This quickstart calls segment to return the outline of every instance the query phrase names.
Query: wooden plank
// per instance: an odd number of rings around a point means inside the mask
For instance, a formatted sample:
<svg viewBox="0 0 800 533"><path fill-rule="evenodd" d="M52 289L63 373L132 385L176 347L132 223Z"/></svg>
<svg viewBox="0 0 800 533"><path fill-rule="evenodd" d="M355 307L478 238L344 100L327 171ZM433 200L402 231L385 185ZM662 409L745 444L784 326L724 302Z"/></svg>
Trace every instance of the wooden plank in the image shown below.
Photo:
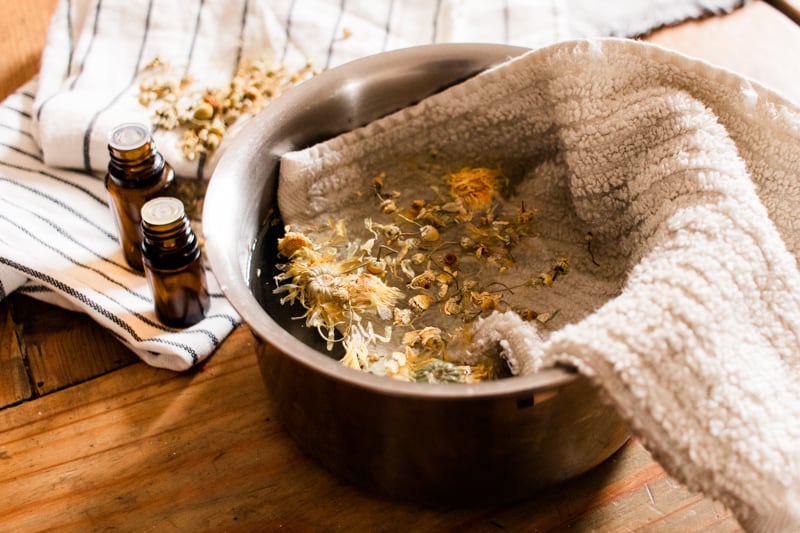
<svg viewBox="0 0 800 533"><path fill-rule="evenodd" d="M728 15L689 22L654 32L646 40L729 69L755 80L800 104L800 69L796 68L796 53L800 48L800 27L774 8L762 1L754 1Z"/></svg>
<svg viewBox="0 0 800 533"><path fill-rule="evenodd" d="M5 1L2 13L6 16L0 17L0 33L3 37L3 52L0 57L0 101L18 87L33 77L39 70L41 51L44 44L49 21L58 0L25 0L20 2Z"/></svg>
<svg viewBox="0 0 800 533"><path fill-rule="evenodd" d="M0 412L0 514L6 529L25 531L48 529L87 531L103 529L136 530L254 530L317 531L332 530L413 531L578 530L623 531L656 524L724 524L728 531L740 530L725 508L688 491L666 475L636 440L627 445L609 461L585 475L513 505L477 507L419 505L368 494L332 476L301 452L276 421L276 407L269 399L257 367L252 335L242 326L227 339L207 363L195 372L178 374L137 364Z"/></svg>
<svg viewBox="0 0 800 533"><path fill-rule="evenodd" d="M15 293L10 296L13 311L12 315L19 333L23 354L29 366L30 380L33 385L35 395L45 394L91 378L138 361L138 357L120 343L113 335L83 314L66 310L47 304L24 295Z"/></svg>
<svg viewBox="0 0 800 533"><path fill-rule="evenodd" d="M17 337L15 325L11 316L10 301L8 299L0 301L0 409L32 397L32 391Z"/></svg>

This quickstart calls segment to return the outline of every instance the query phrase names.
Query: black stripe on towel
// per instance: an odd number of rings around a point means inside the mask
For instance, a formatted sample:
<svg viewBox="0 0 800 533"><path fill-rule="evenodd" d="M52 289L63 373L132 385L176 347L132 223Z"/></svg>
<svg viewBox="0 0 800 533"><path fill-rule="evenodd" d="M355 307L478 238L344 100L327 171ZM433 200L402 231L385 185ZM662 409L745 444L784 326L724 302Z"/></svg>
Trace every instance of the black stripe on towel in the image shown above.
<svg viewBox="0 0 800 533"><path fill-rule="evenodd" d="M23 205L18 204L7 199L0 199L8 204L33 216L49 226L64 238L72 242L75 246L79 247L95 256L100 261L131 274L139 274L125 263L115 261L105 256L77 239L54 221L27 208ZM65 256L61 250L57 250L34 236L33 239L38 241L42 244ZM148 302L153 301L149 298L131 292L144 301ZM27 231L12 221L8 220L10 224L27 233ZM115 280L110 279L111 282L123 286ZM77 265L78 263L70 258L67 258ZM92 243L96 240L91 239ZM129 290L126 286L122 287ZM0 213L0 217L4 217Z"/></svg>
<svg viewBox="0 0 800 533"><path fill-rule="evenodd" d="M50 173L43 170L35 169L20 165L16 165L8 162L0 161L0 165L27 172L36 173L54 180L77 190L94 200L99 204L105 207L108 205L106 199L95 194L88 189L73 182L56 174ZM15 182L18 180L0 177L0 180ZM32 187L28 190L35 191L36 189ZM86 176L92 179L97 179L90 176Z"/></svg>
<svg viewBox="0 0 800 533"><path fill-rule="evenodd" d="M97 0L95 12L95 17L93 23L92 31L86 51L80 61L77 74L70 84L68 89L73 90L84 71L85 66L92 51L94 43L95 43L99 28L99 24L102 8L102 0Z"/></svg>
<svg viewBox="0 0 800 533"><path fill-rule="evenodd" d="M66 16L67 18L66 23L67 27L68 49L67 69L66 74L67 78L71 74L73 54L74 52L74 45L72 39L73 30L72 13L72 0L66 0Z"/></svg>
<svg viewBox="0 0 800 533"><path fill-rule="evenodd" d="M338 31L342 20L345 7L346 0L341 0L339 6L338 12L336 20L330 40L328 49L327 51L325 64L324 69L328 69L330 66L334 48L336 42L338 38Z"/></svg>
<svg viewBox="0 0 800 533"><path fill-rule="evenodd" d="M292 20L292 16L294 8L295 8L296 0L292 0L288 11L287 16L285 27L285 41L283 50L281 55L280 62L283 63L286 58L291 37Z"/></svg>
<svg viewBox="0 0 800 533"><path fill-rule="evenodd" d="M431 42L436 43L438 36L438 21L441 9L442 4L442 0L437 0L434 12L433 21L433 26Z"/></svg>
<svg viewBox="0 0 800 533"><path fill-rule="evenodd" d="M99 269L81 262L74 258L66 252L42 240L36 235L2 214L0 214L0 219L17 228L17 230L27 235L29 239L50 250L63 258L78 268L90 271L98 275L107 281L119 287L131 295L147 303L153 302L149 296L144 296L132 290L123 283L113 278L103 271ZM70 235L62 228L52 221L40 215L28 211L34 216L49 226L63 237L82 248L88 251L98 258L104 259L102 255L79 242ZM109 260L105 261L121 267L119 264ZM132 270L126 269L127 271L132 272Z"/></svg>
<svg viewBox="0 0 800 533"><path fill-rule="evenodd" d="M81 262L72 257L65 252L43 241L34 234L0 213L0 220L4 220L28 236L32 240L49 249L77 267L94 273L111 283L121 288L129 294L146 303L153 302L150 297L139 294L132 290L123 283L113 278L101 270ZM145 324L165 332L173 332L178 330L164 326L131 309L106 293L103 295L115 303ZM94 251L82 245L56 224L45 218L33 213L39 219L49 225L61 235L99 257L102 257ZM220 343L219 338L209 330L202 328L191 330L191 332L205 335L215 347ZM233 324L234 320L229 315L217 315L229 319Z"/></svg>
<svg viewBox="0 0 800 533"><path fill-rule="evenodd" d="M249 9L249 0L245 0L242 11L242 15L240 23L239 36L237 49L235 58L234 69L232 74L235 75L240 66L243 50L247 16Z"/></svg>
<svg viewBox="0 0 800 533"><path fill-rule="evenodd" d="M129 334L131 338L138 342L144 341L131 326L122 320L116 315L101 305L80 292L58 280L44 273L32 269L26 266L10 260L4 257L0 256L0 263L4 264L19 271L29 277L37 279L55 288L61 292L69 296L82 303L99 314L103 316ZM166 339L160 338L146 339L152 342L159 343L176 347L186 352L191 358L193 365L198 361L198 354L191 346Z"/></svg>
<svg viewBox="0 0 800 533"><path fill-rule="evenodd" d="M31 153L24 150L15 146L4 143L0 143L0 146L4 147L8 149L16 152L31 158L41 163L43 162L43 158L40 155Z"/></svg>
<svg viewBox="0 0 800 533"><path fill-rule="evenodd" d="M78 68L77 74L72 80L68 88L69 91L73 90L84 69L85 63L94 43L98 28L98 23L101 7L102 0L97 0L93 30L85 53ZM69 60L66 73L67 77L72 74L72 62L74 51L74 44L72 41L72 12L71 5L68 5L67 22L67 30L70 41ZM36 112L36 120L41 122L41 114L48 103L59 93L55 91L42 102Z"/></svg>
<svg viewBox="0 0 800 533"><path fill-rule="evenodd" d="M189 74L194 54L195 47L201 21L201 16L203 9L205 0L200 0L198 6L197 12L195 17L195 21L189 48L188 56L186 62L183 77L187 78Z"/></svg>
<svg viewBox="0 0 800 533"><path fill-rule="evenodd" d="M32 294L55 293L51 288L44 285L40 285L28 283L22 286L17 289L20 293Z"/></svg>
<svg viewBox="0 0 800 533"><path fill-rule="evenodd" d="M503 11L503 42L507 45L510 41L510 9L509 0L504 0Z"/></svg>
<svg viewBox="0 0 800 533"><path fill-rule="evenodd" d="M158 322L156 322L141 314L132 310L115 298L106 293L103 293L104 297L113 302L123 309L129 314L144 323L156 329L169 333L178 332L183 331L178 329L168 327ZM207 337L214 347L218 346L220 340L212 331L202 328L183 332L186 333L201 334ZM50 247L77 266L95 271L113 283L124 288L121 284L109 278L104 274L65 256L60 251ZM125 322L118 318L118 323L127 325L126 331L133 332L133 329ZM134 293L126 288L127 291L142 299L141 295ZM49 279L54 279L40 272L40 276L45 276ZM224 315L218 316L230 319L231 321L231 317ZM66 287L66 284L59 282L62 286ZM146 297L143 301L150 302ZM0 218L7 219L0 214ZM143 340L137 336L137 340ZM92 306L93 310L98 308ZM76 290L75 294L80 294ZM100 305L94 302L98 307ZM29 269L32 273L34 270ZM40 277L43 281L47 281Z"/></svg>
<svg viewBox="0 0 800 533"><path fill-rule="evenodd" d="M24 189L49 201L58 206L72 215L98 230L101 233L114 242L119 242L116 234L112 233L75 209L58 199L35 188L8 178L0 177L0 181L3 181Z"/></svg>
<svg viewBox="0 0 800 533"><path fill-rule="evenodd" d="M30 139L35 141L34 137L33 136L30 132L26 131L19 130L18 128L4 124L0 123L0 128L3 128L20 134Z"/></svg>
<svg viewBox="0 0 800 533"><path fill-rule="evenodd" d="M84 167L87 172L91 172L90 147L91 136L95 125L100 115L111 107L134 83L141 68L141 64L145 46L149 35L150 24L153 6L153 0L149 0L144 27L135 65L129 84L110 101L103 107L96 112L90 121L84 133L83 146L83 151Z"/></svg>
<svg viewBox="0 0 800 533"><path fill-rule="evenodd" d="M11 111L15 112L24 117L30 119L32 118L32 114L26 111L15 108L7 104L3 104L1 105L0 105L3 109L7 109Z"/></svg>
<svg viewBox="0 0 800 533"><path fill-rule="evenodd" d="M394 6L394 0L389 0L388 5L388 9L384 29L384 39L382 44L381 51L386 51L388 45L388 41L391 33L391 23L393 14Z"/></svg>

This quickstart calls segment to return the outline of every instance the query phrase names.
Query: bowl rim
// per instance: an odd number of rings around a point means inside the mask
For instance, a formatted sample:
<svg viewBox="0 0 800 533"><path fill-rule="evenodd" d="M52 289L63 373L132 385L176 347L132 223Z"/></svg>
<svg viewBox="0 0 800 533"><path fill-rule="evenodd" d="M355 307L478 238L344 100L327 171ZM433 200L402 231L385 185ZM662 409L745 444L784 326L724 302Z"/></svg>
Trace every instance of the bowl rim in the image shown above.
<svg viewBox="0 0 800 533"><path fill-rule="evenodd" d="M282 114L293 108L302 109L304 100L325 84L350 83L359 71L367 71L419 61L435 63L447 60L469 59L479 51L495 58L479 70L485 70L531 50L517 46L483 43L448 43L415 46L366 56L327 70L286 91L246 123L228 144L213 172L207 188L202 215L202 224L206 257L223 293L256 337L272 346L291 359L332 379L379 394L420 398L458 400L499 396L530 397L533 393L546 391L570 383L579 377L574 369L558 366L545 369L528 375L468 384L425 384L401 381L348 368L335 359L309 346L282 328L259 303L250 288L249 277L256 242L243 243L234 255L224 244L233 236L228 226L233 225L228 198L236 193L238 181L248 175L245 162L264 150L260 143L262 130L274 124L280 125Z"/></svg>

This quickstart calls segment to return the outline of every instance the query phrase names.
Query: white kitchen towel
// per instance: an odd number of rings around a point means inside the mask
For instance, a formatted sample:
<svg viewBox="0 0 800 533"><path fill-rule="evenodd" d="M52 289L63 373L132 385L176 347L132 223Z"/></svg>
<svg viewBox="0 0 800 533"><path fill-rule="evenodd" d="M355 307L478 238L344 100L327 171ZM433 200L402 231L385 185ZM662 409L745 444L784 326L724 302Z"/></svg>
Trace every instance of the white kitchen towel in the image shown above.
<svg viewBox="0 0 800 533"><path fill-rule="evenodd" d="M612 34L628 36L687 18L730 10L741 4L742 0L663 0L644 6L637 0L629 0L599 9L594 0L436 0L145 0L60 0L51 23L39 76L6 99L0 108L0 298L20 288L29 294L86 313L104 325L151 365L182 370L205 358L239 322L239 318L208 274L214 300L208 318L186 331L173 331L157 323L144 278L128 269L118 248L116 229L107 208L102 177L107 164L107 134L116 124L134 121L152 123L152 112L137 102L141 70L158 57L175 73L192 78L198 87L225 87L240 64L249 59L281 62L294 69L310 61L321 70L378 51L434 42L495 41L535 47L572 37ZM177 133L158 130L154 133L158 147L184 180L196 180L200 192L221 152L189 162L176 147Z"/></svg>
<svg viewBox="0 0 800 533"><path fill-rule="evenodd" d="M536 276L541 258L567 256L570 270L549 287L535 289L526 304L560 311L547 325L522 320L514 311L494 312L470 326L469 357L500 353L517 368L534 370L557 363L575 366L603 389L657 460L679 481L729 505L742 525L754 531L800 531L800 270L800 107L769 90L736 74L661 48L632 40L603 39L562 43L536 50L371 124L283 158L278 192L281 217L298 232L342 219L352 238L371 236L364 228L364 216L375 216L374 224L392 224L394 215L365 212L364 191L372 191L374 176L383 175L388 190L398 188L406 202L435 194L418 169L433 152L436 168L457 170L463 167L501 168L512 183L513 203L537 211L530 245L513 247L514 265L508 267L506 288ZM583 237L592 232L591 251ZM456 360L464 354L447 352Z"/></svg>

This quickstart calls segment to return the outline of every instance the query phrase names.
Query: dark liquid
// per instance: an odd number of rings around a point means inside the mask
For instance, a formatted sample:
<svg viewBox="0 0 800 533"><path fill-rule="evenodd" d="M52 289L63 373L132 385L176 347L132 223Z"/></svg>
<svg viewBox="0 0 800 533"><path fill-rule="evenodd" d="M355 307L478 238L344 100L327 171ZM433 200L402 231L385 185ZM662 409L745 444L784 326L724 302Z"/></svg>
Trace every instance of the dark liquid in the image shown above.
<svg viewBox="0 0 800 533"><path fill-rule="evenodd" d="M277 223L268 224L260 232L256 242L251 265L250 278L251 291L256 299L269 316L277 322L281 327L307 345L322 353L329 354L332 358L339 359L345 354L340 342L335 344L331 352L327 350L326 343L319 334L316 328L309 328L305 326L305 319L297 319L305 313L305 309L297 302L291 305L289 303L281 304L280 300L285 293L277 294L273 293L277 286L274 277L280 273L275 265L289 261L285 257L279 256L277 250L277 240L284 235L284 224L278 219Z"/></svg>

